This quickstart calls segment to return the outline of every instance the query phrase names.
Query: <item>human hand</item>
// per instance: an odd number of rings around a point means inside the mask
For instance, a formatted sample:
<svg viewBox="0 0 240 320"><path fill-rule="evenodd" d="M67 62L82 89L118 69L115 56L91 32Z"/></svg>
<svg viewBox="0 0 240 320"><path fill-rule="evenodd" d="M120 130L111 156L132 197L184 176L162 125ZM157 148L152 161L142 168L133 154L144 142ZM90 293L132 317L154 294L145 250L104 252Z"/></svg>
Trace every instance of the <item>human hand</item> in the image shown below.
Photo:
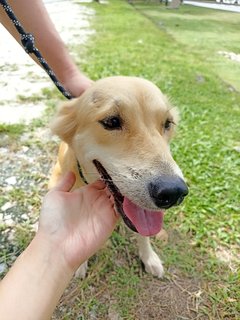
<svg viewBox="0 0 240 320"><path fill-rule="evenodd" d="M74 71L68 74L65 80L63 80L63 84L64 88L70 92L74 97L78 97L79 96L87 89L93 84L93 81L77 70L74 70Z"/></svg>
<svg viewBox="0 0 240 320"><path fill-rule="evenodd" d="M116 224L118 217L114 210L114 205L104 183L99 181L71 192L70 191L75 181L75 176L71 171L61 180L57 186L50 191L44 198L40 217L39 228L37 235L44 239L52 246L52 250L60 250L68 266L74 271L86 260L100 248L111 234Z"/></svg>

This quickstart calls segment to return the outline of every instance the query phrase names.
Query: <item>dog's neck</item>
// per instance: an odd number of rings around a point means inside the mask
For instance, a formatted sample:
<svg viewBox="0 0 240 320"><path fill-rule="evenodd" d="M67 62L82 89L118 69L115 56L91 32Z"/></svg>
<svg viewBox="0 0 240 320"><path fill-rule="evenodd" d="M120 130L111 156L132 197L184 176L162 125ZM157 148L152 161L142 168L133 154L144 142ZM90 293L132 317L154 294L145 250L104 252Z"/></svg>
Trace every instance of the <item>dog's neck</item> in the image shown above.
<svg viewBox="0 0 240 320"><path fill-rule="evenodd" d="M79 175L84 183L87 185L88 183L83 173L82 169L78 160L77 161L77 166L79 174Z"/></svg>

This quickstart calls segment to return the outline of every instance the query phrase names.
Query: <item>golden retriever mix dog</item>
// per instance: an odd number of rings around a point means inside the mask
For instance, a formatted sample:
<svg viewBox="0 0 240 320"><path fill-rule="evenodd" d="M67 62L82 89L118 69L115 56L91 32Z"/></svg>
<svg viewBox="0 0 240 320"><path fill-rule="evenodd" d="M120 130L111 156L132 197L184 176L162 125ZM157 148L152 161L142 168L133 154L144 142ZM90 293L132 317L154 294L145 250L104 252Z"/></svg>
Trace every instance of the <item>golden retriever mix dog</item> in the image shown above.
<svg viewBox="0 0 240 320"><path fill-rule="evenodd" d="M131 77L116 76L99 80L80 97L63 104L52 124L52 131L60 137L63 141L60 146L59 155L50 182L50 187L54 186L61 177L69 170L75 172L77 179L74 188L78 188L87 183L93 182L101 177L105 182L114 198L116 211L121 215L126 225L137 234L139 254L147 272L159 277L163 276L163 267L160 259L151 247L149 236L156 235L161 229L163 221L164 210L181 203L188 192L181 170L171 156L169 144L177 119L177 115L167 99L157 87L147 80ZM87 262L79 268L77 274L83 278L86 274Z"/></svg>

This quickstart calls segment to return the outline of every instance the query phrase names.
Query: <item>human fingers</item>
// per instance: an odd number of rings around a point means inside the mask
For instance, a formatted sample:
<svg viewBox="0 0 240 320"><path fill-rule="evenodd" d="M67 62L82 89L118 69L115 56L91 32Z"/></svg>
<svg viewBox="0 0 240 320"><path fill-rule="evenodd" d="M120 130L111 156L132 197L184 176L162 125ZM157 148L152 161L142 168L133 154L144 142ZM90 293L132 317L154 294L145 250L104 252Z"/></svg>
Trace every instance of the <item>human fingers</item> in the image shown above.
<svg viewBox="0 0 240 320"><path fill-rule="evenodd" d="M83 74L79 73L81 72L77 72L70 76L68 77L66 82L64 84L65 88L70 91L74 97L78 97L79 96L86 90L90 87L91 87L94 82Z"/></svg>
<svg viewBox="0 0 240 320"><path fill-rule="evenodd" d="M76 180L76 177L74 173L72 172L68 172L68 173L64 175L64 176L59 182L51 191L61 191L66 192L70 191L74 184Z"/></svg>
<svg viewBox="0 0 240 320"><path fill-rule="evenodd" d="M90 185L90 187L91 187L98 191L102 191L102 194L105 194L107 198L111 201L112 204L114 204L114 198L112 194L104 182L100 180L99 180L95 182Z"/></svg>
<svg viewBox="0 0 240 320"><path fill-rule="evenodd" d="M89 185L95 189L102 191L104 191L104 192L108 198L109 198L112 203L114 203L114 198L112 194L106 185L102 180L97 180L97 181L91 184L92 185Z"/></svg>
<svg viewBox="0 0 240 320"><path fill-rule="evenodd" d="M105 183L101 180L98 180L89 185L91 187L98 190L104 190L106 187Z"/></svg>

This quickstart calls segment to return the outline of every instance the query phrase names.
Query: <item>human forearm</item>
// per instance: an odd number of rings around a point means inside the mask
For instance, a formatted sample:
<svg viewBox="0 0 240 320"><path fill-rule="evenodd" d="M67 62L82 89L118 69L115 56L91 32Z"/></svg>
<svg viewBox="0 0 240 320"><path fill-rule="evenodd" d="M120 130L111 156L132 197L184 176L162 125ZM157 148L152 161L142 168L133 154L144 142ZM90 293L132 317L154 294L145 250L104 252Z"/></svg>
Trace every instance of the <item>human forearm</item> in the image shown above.
<svg viewBox="0 0 240 320"><path fill-rule="evenodd" d="M61 249L54 246L41 235L37 235L28 247L17 260L7 275L0 284L0 310L1 318L6 320L27 319L41 320L50 318L63 292L73 275L74 271L69 267L61 253Z"/></svg>
<svg viewBox="0 0 240 320"><path fill-rule="evenodd" d="M103 182L99 181L79 189L70 192L76 180L75 176L72 172L68 172L59 182L44 198L40 216L39 227L37 234L31 243L24 252L17 260L9 272L0 284L0 318L6 320L13 320L17 319L28 320L42 320L49 319L63 292L76 270L84 261L95 253L103 244L111 234L117 222L118 218L114 210L113 203L109 194Z"/></svg>
<svg viewBox="0 0 240 320"><path fill-rule="evenodd" d="M50 18L42 0L8 0L9 5L11 6L14 12L27 33L33 33L35 40L35 44L45 59L56 75L58 79L63 85L68 90L75 96L80 96L91 84L93 82L84 75L80 73L63 42ZM0 21L16 40L21 44L20 36L17 32L14 26L0 5ZM34 55L31 55L34 60L38 62Z"/></svg>
<svg viewBox="0 0 240 320"><path fill-rule="evenodd" d="M9 0L8 2L26 31L32 33L35 38L35 43L49 64L54 70L60 81L64 82L66 73L63 69L67 69L68 72L76 72L76 67L71 58L66 48L48 14L42 1L38 0ZM3 24L16 39L20 44L20 37L16 31L12 23L1 8L1 20Z"/></svg>

